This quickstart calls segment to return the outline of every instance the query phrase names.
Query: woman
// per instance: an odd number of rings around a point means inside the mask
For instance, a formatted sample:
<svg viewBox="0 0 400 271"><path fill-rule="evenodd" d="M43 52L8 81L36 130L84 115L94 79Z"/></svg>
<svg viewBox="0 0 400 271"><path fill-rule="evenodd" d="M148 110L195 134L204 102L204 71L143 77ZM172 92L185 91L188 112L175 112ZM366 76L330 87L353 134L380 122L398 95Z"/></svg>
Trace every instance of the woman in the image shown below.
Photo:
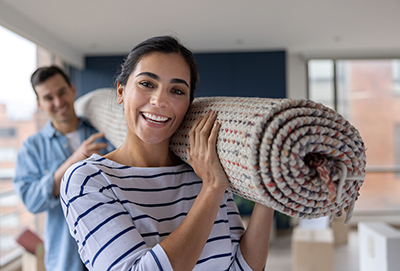
<svg viewBox="0 0 400 271"><path fill-rule="evenodd" d="M190 147L187 151L189 165L185 164L169 150L169 140L180 125L193 99L195 87L198 80L197 67L192 53L173 38L168 36L151 38L136 46L128 56L117 79L117 102L123 104L127 127L127 137L118 149L103 157L95 154L70 168L64 177L61 190L64 212L72 235L78 243L80 256L90 270L263 270L267 259L269 236L273 211L265 206L256 204L248 227L245 232L231 192L227 191L228 179L218 159L215 146L220 125L216 120L216 113L211 111L196 121L190 133Z"/></svg>

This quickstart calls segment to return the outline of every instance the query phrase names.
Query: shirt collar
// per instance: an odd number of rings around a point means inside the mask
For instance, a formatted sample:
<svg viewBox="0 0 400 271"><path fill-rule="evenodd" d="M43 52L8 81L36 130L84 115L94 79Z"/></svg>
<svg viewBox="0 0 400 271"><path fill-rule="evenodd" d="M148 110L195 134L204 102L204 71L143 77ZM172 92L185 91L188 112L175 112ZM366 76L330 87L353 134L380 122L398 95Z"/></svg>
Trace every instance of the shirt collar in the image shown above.
<svg viewBox="0 0 400 271"><path fill-rule="evenodd" d="M53 127L53 126L51 122L52 121L48 121L43 129L43 133L50 138L52 137L61 135L61 133ZM82 125L87 124L88 122L85 118L79 117L78 130L80 129Z"/></svg>

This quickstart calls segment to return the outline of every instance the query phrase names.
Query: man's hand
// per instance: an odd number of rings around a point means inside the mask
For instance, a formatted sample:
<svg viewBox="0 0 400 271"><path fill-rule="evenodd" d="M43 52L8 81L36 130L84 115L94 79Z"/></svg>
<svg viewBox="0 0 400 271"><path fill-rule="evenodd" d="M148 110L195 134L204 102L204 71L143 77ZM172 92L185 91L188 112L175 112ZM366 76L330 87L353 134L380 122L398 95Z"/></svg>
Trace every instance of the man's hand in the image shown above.
<svg viewBox="0 0 400 271"><path fill-rule="evenodd" d="M107 147L108 145L109 144L105 143L94 142L98 139L104 137L104 132L100 132L92 135L84 141L82 143L77 150L73 153L71 157L74 157L74 161L71 165L74 163L87 158L91 156L94 153L99 153L100 150Z"/></svg>
<svg viewBox="0 0 400 271"><path fill-rule="evenodd" d="M60 185L62 177L68 168L72 165L77 162L85 159L89 157L94 153L98 153L102 149L107 147L109 143L102 143L94 142L98 139L104 137L104 132L100 132L92 135L84 141L82 143L74 153L56 170L53 176L54 177L53 196L58 197L59 195Z"/></svg>

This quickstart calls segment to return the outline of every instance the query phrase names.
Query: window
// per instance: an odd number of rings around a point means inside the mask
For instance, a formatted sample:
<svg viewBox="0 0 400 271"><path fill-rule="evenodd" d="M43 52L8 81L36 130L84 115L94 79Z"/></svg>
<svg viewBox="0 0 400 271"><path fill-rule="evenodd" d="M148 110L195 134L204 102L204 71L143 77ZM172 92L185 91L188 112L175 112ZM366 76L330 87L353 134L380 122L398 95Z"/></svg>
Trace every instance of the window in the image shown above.
<svg viewBox="0 0 400 271"><path fill-rule="evenodd" d="M394 132L395 132L394 136L395 144L395 156L396 174L396 179L397 177L400 181L400 124L397 124L396 123Z"/></svg>
<svg viewBox="0 0 400 271"><path fill-rule="evenodd" d="M8 161L12 162L16 160L17 156L17 149L14 147L0 147L0 162L6 162Z"/></svg>
<svg viewBox="0 0 400 271"><path fill-rule="evenodd" d="M0 268L16 257L12 256L22 252L14 239L23 229L28 226L40 234L43 234L44 214L34 215L28 213L13 188L12 181L18 150L27 137L37 132L46 123L46 118L37 110L36 97L30 85L30 74L39 66L55 64L63 66L63 61L46 50L0 26L0 90L0 134Z"/></svg>
<svg viewBox="0 0 400 271"><path fill-rule="evenodd" d="M360 191L361 195L355 206L355 212L370 213L387 213L400 212L400 200L396 200L400 192L400 130L399 126L400 120L400 89L398 88L400 83L399 60L393 59L352 59L348 60L312 60L308 61L309 98L333 108L344 117L359 130L367 149L367 171L365 181Z"/></svg>
<svg viewBox="0 0 400 271"><path fill-rule="evenodd" d="M0 138L15 137L16 135L16 129L12 127L10 128L0 128Z"/></svg>
<svg viewBox="0 0 400 271"><path fill-rule="evenodd" d="M7 207L14 206L18 206L19 202L19 198L18 197L15 193L11 193L7 195L0 198L0 206L2 206L2 208Z"/></svg>
<svg viewBox="0 0 400 271"><path fill-rule="evenodd" d="M308 66L309 93L309 97L314 101L322 103L328 107L335 108L334 87L334 61L330 60L310 60Z"/></svg>
<svg viewBox="0 0 400 271"><path fill-rule="evenodd" d="M397 60L392 60L392 68L393 86L393 93L396 95L400 95L400 59L395 59Z"/></svg>

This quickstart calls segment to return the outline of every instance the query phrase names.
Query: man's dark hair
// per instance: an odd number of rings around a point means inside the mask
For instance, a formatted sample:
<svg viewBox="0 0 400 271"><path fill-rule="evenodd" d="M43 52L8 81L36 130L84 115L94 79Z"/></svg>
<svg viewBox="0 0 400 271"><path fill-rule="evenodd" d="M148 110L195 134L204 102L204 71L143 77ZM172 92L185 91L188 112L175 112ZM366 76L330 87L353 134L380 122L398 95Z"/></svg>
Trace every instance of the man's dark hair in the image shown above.
<svg viewBox="0 0 400 271"><path fill-rule="evenodd" d="M56 66L49 66L45 67L42 67L37 69L31 76L31 84L34 91L37 97L37 93L35 87L40 84L42 83L51 77L57 74L60 74L65 80L68 85L71 86L71 84L70 80L63 70Z"/></svg>

